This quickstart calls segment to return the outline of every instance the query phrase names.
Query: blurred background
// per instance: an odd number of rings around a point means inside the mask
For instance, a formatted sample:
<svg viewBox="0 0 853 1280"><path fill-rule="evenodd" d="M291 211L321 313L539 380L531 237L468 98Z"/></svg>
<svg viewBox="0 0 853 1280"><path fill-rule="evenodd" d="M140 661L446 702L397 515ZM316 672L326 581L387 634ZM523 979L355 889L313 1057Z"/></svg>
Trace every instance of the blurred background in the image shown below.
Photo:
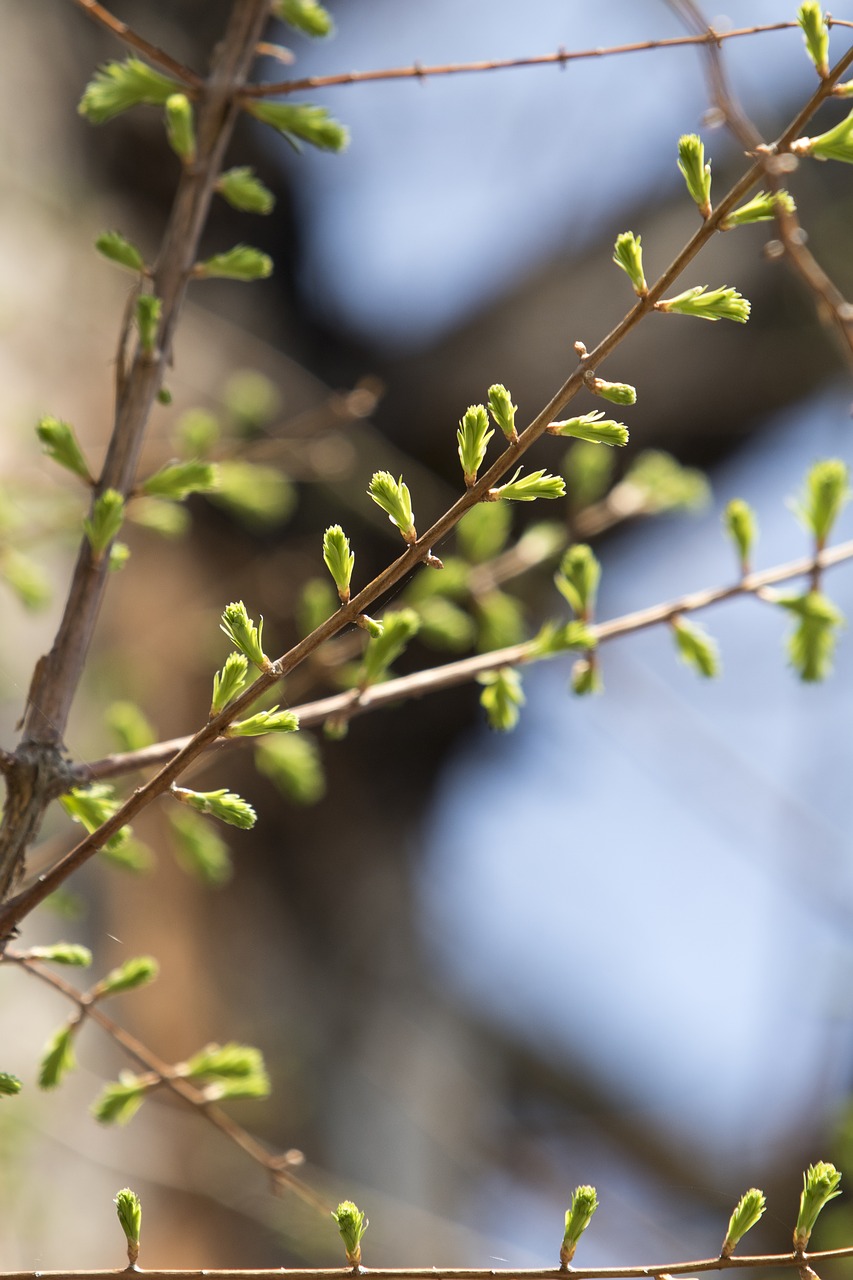
<svg viewBox="0 0 853 1280"><path fill-rule="evenodd" d="M273 1148L303 1150L302 1179L331 1205L348 1196L368 1212L367 1265L553 1266L572 1188L594 1182L602 1206L578 1254L578 1265L650 1263L716 1254L736 1198L754 1184L770 1198L756 1248L787 1249L804 1165L846 1158L845 1113L853 1065L850 731L853 688L849 637L826 685L802 685L786 665L782 611L742 600L701 618L722 646L723 678L701 683L658 628L603 649L604 696L573 698L564 659L524 672L525 708L512 735L488 730L473 686L357 719L339 742L308 734L299 753L254 761L252 748L214 754L190 785L240 791L261 814L253 832L225 832L234 867L194 868L163 804L136 825L135 873L100 860L74 879L69 920L43 909L27 923L24 943L68 937L93 947L97 976L136 953L160 958L159 982L110 1009L169 1062L214 1041L243 1040L263 1049L274 1087L269 1102L232 1104L232 1114ZM181 452L204 450L223 465L223 491L190 501L191 527L156 503L130 529L131 563L113 582L66 746L76 760L95 760L130 739L116 701L137 703L158 739L192 731L206 717L212 674L229 652L217 621L226 602L243 598L276 654L334 606L320 559L324 527L340 521L352 538L362 583L400 551L397 534L363 492L375 469L405 474L423 528L459 493L456 422L501 381L528 422L574 369L574 341L595 345L631 305L630 285L610 261L618 232L641 233L649 279L664 269L698 223L674 161L681 133L702 131L718 197L743 170L743 153L713 118L700 49L683 46L504 72L337 87L313 96L353 130L345 155L295 154L268 131L241 126L228 163L251 163L278 199L268 220L215 208L203 251L247 240L275 256L275 276L264 284L207 283L192 290L176 346L170 405L156 410L144 471ZM757 568L806 554L808 540L786 504L817 457L851 458L849 362L796 279L767 247L772 225L716 237L682 283L736 286L754 305L746 328L653 315L616 352L602 374L639 387L624 458L541 442L529 462L566 473L572 498L558 510L512 511L512 527L471 525L440 551L463 582L453 599L415 578L390 601L422 610L422 633L398 667L407 671L534 634L544 618L565 616L551 574L569 537L593 537L604 569L598 616L610 617L736 577L719 514L732 495L752 502L761 523ZM70 3L2 0L2 348L2 744L12 745L34 658L50 646L73 557L81 495L39 453L32 426L44 412L72 421L91 459L99 459L109 430L115 343L129 280L91 251L97 233L115 227L154 257L178 171L153 108L93 130L74 110L94 66L123 52ZM144 1266L338 1265L341 1251L332 1221L294 1196L271 1197L262 1172L197 1116L156 1095L125 1130L96 1126L86 1108L126 1062L94 1026L82 1030L78 1069L56 1094L38 1094L35 1062L68 1007L18 972L4 969L0 983L0 1068L20 1074L26 1092L0 1106L0 1258L5 1269L116 1265L112 1195L128 1184L144 1197ZM430 2L333 3L337 34L318 44L278 28L296 63L261 68L271 78L606 47L684 34L678 13L660 0ZM779 135L816 80L796 29L725 41L724 60L741 101L767 140ZM787 179L817 258L845 295L853 290L851 173L842 166L804 164ZM226 20L227 2L117 3L110 10L200 72ZM360 647L345 635L287 684L289 706L330 690ZM794 7L746 0L706 15L718 30L794 18ZM58 807L32 860L34 873L76 840ZM853 574L842 565L826 583L841 608L853 604ZM822 1238L851 1240L843 1209ZM834 102L817 119L823 130L843 115ZM847 48L836 28L831 61Z"/></svg>

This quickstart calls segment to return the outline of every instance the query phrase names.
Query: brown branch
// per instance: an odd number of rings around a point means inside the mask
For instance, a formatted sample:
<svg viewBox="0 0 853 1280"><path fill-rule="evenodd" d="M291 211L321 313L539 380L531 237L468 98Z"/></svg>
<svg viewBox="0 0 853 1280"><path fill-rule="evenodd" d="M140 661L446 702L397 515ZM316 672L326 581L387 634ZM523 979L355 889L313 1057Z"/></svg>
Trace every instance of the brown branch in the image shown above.
<svg viewBox="0 0 853 1280"><path fill-rule="evenodd" d="M808 1254L794 1253L722 1257L649 1266L586 1268L548 1268L496 1269L424 1267L420 1268L374 1268L361 1266L357 1268L245 1269L132 1269L149 1280L346 1280L354 1275L369 1280L517 1280L628 1280L660 1280L664 1276L735 1269L790 1268L853 1256L853 1246ZM128 1275L127 1269L103 1270L16 1272L0 1272L0 1280L120 1280Z"/></svg>
<svg viewBox="0 0 853 1280"><path fill-rule="evenodd" d="M93 21L107 30L122 43L140 53L152 63L168 73L176 77L189 87L197 91L203 87L203 80L194 72L173 58L157 46L150 43L126 24L115 17L95 0L72 0Z"/></svg>
<svg viewBox="0 0 853 1280"><path fill-rule="evenodd" d="M155 1077L167 1088L201 1115L266 1171L276 1189L285 1186L314 1207L329 1213L331 1207L316 1193L302 1183L292 1172L289 1166L297 1162L296 1153L277 1155L269 1152L260 1142L215 1104L206 1100L201 1089L176 1074L173 1066L165 1062L128 1031L115 1022L87 997L58 975L21 953L8 948L2 959L12 962L56 991L77 1006L79 1017L96 1023L132 1059Z"/></svg>
<svg viewBox="0 0 853 1280"><path fill-rule="evenodd" d="M555 65L566 66L569 62L669 48L694 46L734 38L797 28L798 23L789 21L737 29L721 33L707 33L574 51L561 49L551 53L520 58L485 60L424 66L418 63L403 67L311 77L247 86L244 92L246 97L262 97L351 84L408 79L421 80L432 77L505 70L525 67ZM833 19L834 25L853 25Z"/></svg>
<svg viewBox="0 0 853 1280"><path fill-rule="evenodd" d="M102 844L156 797L168 790L186 768L215 742L227 725L250 708L260 696L312 654L319 646L350 624L417 566L424 563L467 511L482 500L517 461L537 441L584 384L586 378L616 349L717 231L729 213L762 176L764 160L755 161L712 212L644 297L640 298L619 324L590 352L585 352L577 368L514 443L510 442L495 462L435 523L340 610L280 658L229 706L200 730L96 832L86 838L30 886L0 907L0 939L6 938L19 921L92 856ZM831 92L835 84L853 62L852 46L818 87L775 144L775 150L784 151Z"/></svg>

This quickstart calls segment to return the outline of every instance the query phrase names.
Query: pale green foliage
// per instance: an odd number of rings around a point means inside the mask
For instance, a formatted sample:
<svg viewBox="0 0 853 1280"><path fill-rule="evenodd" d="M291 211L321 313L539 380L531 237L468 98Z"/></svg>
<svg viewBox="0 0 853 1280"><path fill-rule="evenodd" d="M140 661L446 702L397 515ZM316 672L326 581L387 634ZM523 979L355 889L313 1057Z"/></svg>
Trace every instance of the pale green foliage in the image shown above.
<svg viewBox="0 0 853 1280"><path fill-rule="evenodd" d="M502 503L480 503L471 508L462 518L457 526L456 532L460 550L474 564L488 561L500 553L506 545L512 524L512 510ZM445 569L440 576L446 577L449 563L445 560Z"/></svg>
<svg viewBox="0 0 853 1280"><path fill-rule="evenodd" d="M184 1064L181 1074L194 1082L203 1083L206 1100L212 1101L224 1098L256 1098L269 1096L270 1084L262 1054L257 1048L232 1042L225 1045L211 1044L196 1054Z"/></svg>
<svg viewBox="0 0 853 1280"><path fill-rule="evenodd" d="M244 654L247 659L262 670L266 670L270 664L262 648L263 616L256 627L251 620L242 601L229 603L223 611L220 628L239 652Z"/></svg>
<svg viewBox="0 0 853 1280"><path fill-rule="evenodd" d="M278 526L290 516L296 503L295 489L288 477L275 467L234 459L218 463L218 486L211 496L213 503L231 512L249 528L261 531Z"/></svg>
<svg viewBox="0 0 853 1280"><path fill-rule="evenodd" d="M802 151L821 160L834 160L846 163L853 163L853 111L845 119L831 129L820 135L800 140L800 146L792 145L793 152Z"/></svg>
<svg viewBox="0 0 853 1280"><path fill-rule="evenodd" d="M752 305L734 289L729 287L710 289L704 286L695 286L672 298L660 300L655 306L659 311L697 317L712 321L726 319L739 323L747 323Z"/></svg>
<svg viewBox="0 0 853 1280"><path fill-rule="evenodd" d="M319 750L313 738L302 732L296 734L271 737L260 743L255 753L255 764L259 772L268 778L282 795L300 805L316 804L325 795L326 785Z"/></svg>
<svg viewBox="0 0 853 1280"><path fill-rule="evenodd" d="M488 444L494 433L494 429L489 429L489 420L485 407L481 405L473 405L468 407L460 423L457 431L458 453L465 483L469 487L475 483L478 471L484 460Z"/></svg>
<svg viewBox="0 0 853 1280"><path fill-rule="evenodd" d="M180 808L168 814L175 857L180 866L209 887L220 887L230 881L233 869L229 849L210 821L187 808Z"/></svg>
<svg viewBox="0 0 853 1280"><path fill-rule="evenodd" d="M87 947L77 944L61 942L53 944L32 947L27 950L27 958L34 960L59 964L72 967L89 967L92 962L92 953Z"/></svg>
<svg viewBox="0 0 853 1280"><path fill-rule="evenodd" d="M12 1074L0 1071L0 1098L14 1096L21 1092L22 1086L20 1079Z"/></svg>
<svg viewBox="0 0 853 1280"><path fill-rule="evenodd" d="M125 499L116 489L108 488L95 499L90 516L83 519L84 530L91 546L95 559L99 560L121 528L124 519Z"/></svg>
<svg viewBox="0 0 853 1280"><path fill-rule="evenodd" d="M192 459L186 461L169 463L147 478L142 485L142 490L147 496L163 498L172 501L181 501L192 493L213 491L218 485L218 469L216 465L199 459Z"/></svg>
<svg viewBox="0 0 853 1280"><path fill-rule="evenodd" d="M177 422L173 438L181 453L186 457L206 457L218 440L221 432L220 424L215 415L201 408L193 408L182 414Z"/></svg>
<svg viewBox="0 0 853 1280"><path fill-rule="evenodd" d="M152 355L156 349L158 333L162 311L162 299L152 294L142 294L137 300L135 314L141 349L147 355Z"/></svg>
<svg viewBox="0 0 853 1280"><path fill-rule="evenodd" d="M573 1258L579 1239L588 1226L598 1206L597 1194L594 1186L584 1185L576 1188L573 1194L571 1206L565 1213L565 1229L560 1254L561 1263L566 1266Z"/></svg>
<svg viewBox="0 0 853 1280"><path fill-rule="evenodd" d="M508 440L515 441L518 437L515 421L517 406L513 404L509 391L502 384L494 384L488 390L488 404L489 412L493 420Z"/></svg>
<svg viewBox="0 0 853 1280"><path fill-rule="evenodd" d="M796 624L787 641L787 650L790 663L804 682L821 682L831 673L838 629L845 623L844 615L833 602L820 592L812 591L802 595L777 596L777 603L795 616Z"/></svg>
<svg viewBox="0 0 853 1280"><path fill-rule="evenodd" d="M591 444L601 444L620 447L627 445L629 437L628 429L624 424L611 420L605 419L603 411L592 411L580 416L551 423L547 429L549 433L553 435L573 437Z"/></svg>
<svg viewBox="0 0 853 1280"><path fill-rule="evenodd" d="M601 693L605 689L598 664L592 657L577 659L572 668L570 681L572 692L578 696L583 696Z"/></svg>
<svg viewBox="0 0 853 1280"><path fill-rule="evenodd" d="M804 0L797 11L797 21L804 34L804 41L809 55L819 75L823 77L828 75L829 30L819 0Z"/></svg>
<svg viewBox="0 0 853 1280"><path fill-rule="evenodd" d="M129 959L111 971L96 985L95 992L100 996L111 996L137 989L155 980L159 972L159 965L156 959L150 956L137 956Z"/></svg>
<svg viewBox="0 0 853 1280"><path fill-rule="evenodd" d="M203 793L173 786L170 793L180 801L198 812L215 817L229 825L244 829L249 829L254 826L257 818L254 808L239 795L229 792L224 788L215 791Z"/></svg>
<svg viewBox="0 0 853 1280"><path fill-rule="evenodd" d="M573 650L591 651L595 649L598 643L596 633L584 622L574 618L567 623L560 625L550 622L543 625L533 643L533 653L537 656L546 657Z"/></svg>
<svg viewBox="0 0 853 1280"><path fill-rule="evenodd" d="M849 474L845 463L836 458L816 462L807 473L803 493L799 499L792 502L792 508L802 524L814 537L819 549L824 546L839 515L850 499Z"/></svg>
<svg viewBox="0 0 853 1280"><path fill-rule="evenodd" d="M388 669L403 652L410 641L418 632L420 623L417 613L411 608L395 611L389 611L383 616L380 633L371 636L365 649L359 680L360 687L365 688L383 679Z"/></svg>
<svg viewBox="0 0 853 1280"><path fill-rule="evenodd" d="M275 204L273 194L255 174L250 166L237 166L221 174L216 184L216 190L231 206L241 211L264 215L271 214Z"/></svg>
<svg viewBox="0 0 853 1280"><path fill-rule="evenodd" d="M731 1216L727 1232L721 1252L723 1256L729 1256L742 1237L757 1224L765 1210L766 1204L765 1197L762 1191L756 1188L751 1188L741 1198Z"/></svg>
<svg viewBox="0 0 853 1280"><path fill-rule="evenodd" d="M600 500L609 490L613 476L614 460L611 451L585 441L580 441L566 452L561 467L562 472L567 482L569 497L575 509L580 510Z"/></svg>
<svg viewBox="0 0 853 1280"><path fill-rule="evenodd" d="M277 705L270 709L258 711L246 719L232 723L223 730L224 737L252 737L270 734L290 733L299 729L299 718L293 711L281 710Z"/></svg>
<svg viewBox="0 0 853 1280"><path fill-rule="evenodd" d="M36 428L36 433L45 453L61 466L90 484L92 480L91 473L71 424L52 417L42 417Z"/></svg>
<svg viewBox="0 0 853 1280"><path fill-rule="evenodd" d="M75 788L60 797L61 805L73 820L82 824L90 835L118 810L122 802L115 794L113 786L106 783L95 783L86 788ZM108 855L116 855L131 839L131 826L123 826L103 844L100 853Z"/></svg>
<svg viewBox="0 0 853 1280"><path fill-rule="evenodd" d="M73 1028L65 1023L48 1040L41 1059L38 1080L39 1087L45 1090L53 1089L59 1085L66 1074L75 1068L76 1064L73 1043Z"/></svg>
<svg viewBox="0 0 853 1280"><path fill-rule="evenodd" d="M748 503L740 499L732 499L727 505L723 514L724 526L737 551L742 572L748 572L751 552L758 535L758 527L756 515Z"/></svg>
<svg viewBox="0 0 853 1280"><path fill-rule="evenodd" d="M212 699L210 713L211 718L220 713L242 690L247 682L248 670L248 659L243 653L232 653L227 658L221 671L214 674Z"/></svg>
<svg viewBox="0 0 853 1280"><path fill-rule="evenodd" d="M350 595L350 587L355 558L350 548L350 542L340 525L332 525L325 530L323 545L323 559L335 583L340 600L344 603L348 602Z"/></svg>
<svg viewBox="0 0 853 1280"><path fill-rule="evenodd" d="M130 506L128 515L132 523L143 527L165 538L174 539L182 537L190 528L190 516L188 511L179 504L172 501L142 495L136 496Z"/></svg>
<svg viewBox="0 0 853 1280"><path fill-rule="evenodd" d="M578 619L586 622L594 612L597 592L601 574L601 565L591 548L584 544L575 544L566 550L554 579L557 588L567 601Z"/></svg>
<svg viewBox="0 0 853 1280"><path fill-rule="evenodd" d="M804 1183L794 1235L795 1246L803 1250L807 1245L819 1214L829 1201L841 1194L839 1187L842 1175L830 1162L821 1162L810 1166L804 1176Z"/></svg>
<svg viewBox="0 0 853 1280"><path fill-rule="evenodd" d="M729 229L734 227L773 219L777 212L794 213L796 206L794 200L785 189L773 193L759 192L748 202L735 210L724 219L721 229Z"/></svg>
<svg viewBox="0 0 853 1280"><path fill-rule="evenodd" d="M706 678L713 678L720 673L720 664L718 647L711 637L700 627L679 617L672 619L672 628L679 657L699 675Z"/></svg>
<svg viewBox="0 0 853 1280"><path fill-rule="evenodd" d="M420 634L425 643L434 648L455 652L464 651L472 646L476 633L476 624L471 615L447 598L437 594L423 599L416 605L420 621Z"/></svg>
<svg viewBox="0 0 853 1280"><path fill-rule="evenodd" d="M380 470L372 476L367 493L388 515L390 520L400 531L406 541L411 542L416 539L416 533L410 492L401 477L396 482L390 473Z"/></svg>
<svg viewBox="0 0 853 1280"><path fill-rule="evenodd" d="M680 137L678 145L678 167L683 175L690 195L698 207L704 219L709 217L711 212L710 192L711 188L711 164L705 162L704 146L698 135L691 134Z"/></svg>
<svg viewBox="0 0 853 1280"><path fill-rule="evenodd" d="M538 499L555 499L565 495L565 482L561 476L550 475L543 470L534 471L522 476L522 468L519 467L509 482L491 491L490 496L497 499L525 502L534 501Z"/></svg>
<svg viewBox="0 0 853 1280"><path fill-rule="evenodd" d="M334 23L330 14L317 0L274 0L273 13L286 23L305 34L316 38L330 36L334 31Z"/></svg>
<svg viewBox="0 0 853 1280"><path fill-rule="evenodd" d="M635 405L637 398L636 388L630 384L609 381L596 377L585 383L589 390L594 394L610 402L623 406Z"/></svg>
<svg viewBox="0 0 853 1280"><path fill-rule="evenodd" d="M255 98L244 102L245 110L262 122L277 130L299 151L301 141L323 150L339 152L345 149L349 141L348 130L330 116L324 107L311 104L281 103Z"/></svg>
<svg viewBox="0 0 853 1280"><path fill-rule="evenodd" d="M643 271L642 257L641 236L635 236L633 232L624 232L617 236L614 248L613 261L628 275L635 293L639 296L643 296L649 291Z"/></svg>
<svg viewBox="0 0 853 1280"><path fill-rule="evenodd" d="M251 282L269 277L273 271L273 262L270 256L251 246L243 244L239 244L196 264L192 273L199 278L223 278L245 282Z"/></svg>
<svg viewBox="0 0 853 1280"><path fill-rule="evenodd" d="M130 56L122 62L109 62L98 69L92 81L88 84L77 110L93 124L101 124L134 106L141 104L164 105L168 98L181 87L177 82L155 71L136 57Z"/></svg>
<svg viewBox="0 0 853 1280"><path fill-rule="evenodd" d="M358 1266L361 1259L361 1241L369 1224L368 1220L352 1201L343 1201L338 1205L337 1209L332 1211L332 1215L336 1222L345 1248L347 1260L352 1266Z"/></svg>
<svg viewBox="0 0 853 1280"><path fill-rule="evenodd" d="M50 601L52 594L50 582L43 568L24 553L11 547L5 547L0 552L0 576L26 609L35 610L42 608Z"/></svg>
<svg viewBox="0 0 853 1280"><path fill-rule="evenodd" d="M479 627L477 641L477 651L482 653L502 648L521 642L526 637L523 606L516 598L501 590L495 589L477 597L476 608Z"/></svg>
<svg viewBox="0 0 853 1280"><path fill-rule="evenodd" d="M641 453L625 475L625 481L642 492L646 514L657 514L667 511L687 510L691 511L699 509L709 501L710 489L705 476L698 470L684 467L670 455L662 451L650 450Z"/></svg>
<svg viewBox="0 0 853 1280"><path fill-rule="evenodd" d="M114 1201L119 1221L129 1244L138 1245L140 1239L142 1210L139 1197L129 1188L123 1188L117 1194Z"/></svg>
<svg viewBox="0 0 853 1280"><path fill-rule="evenodd" d="M184 93L174 93L166 100L165 107L167 139L171 148L184 163L189 164L194 162L196 155L196 143L194 117L192 105Z"/></svg>
<svg viewBox="0 0 853 1280"><path fill-rule="evenodd" d="M100 1123L124 1125L137 1113L152 1085L128 1071L121 1071L117 1082L106 1084L90 1108L92 1116Z"/></svg>
<svg viewBox="0 0 853 1280"><path fill-rule="evenodd" d="M514 668L505 667L493 672L486 672L476 678L483 687L480 697L480 703L485 711L490 727L496 731L507 732L515 728L520 716L520 708L524 705L525 699L520 675Z"/></svg>

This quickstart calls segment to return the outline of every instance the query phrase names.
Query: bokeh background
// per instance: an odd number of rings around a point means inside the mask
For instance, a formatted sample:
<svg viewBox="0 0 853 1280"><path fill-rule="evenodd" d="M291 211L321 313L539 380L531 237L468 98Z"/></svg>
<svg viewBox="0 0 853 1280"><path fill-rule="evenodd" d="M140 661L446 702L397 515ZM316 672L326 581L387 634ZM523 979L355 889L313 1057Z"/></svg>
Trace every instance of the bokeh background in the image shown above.
<svg viewBox="0 0 853 1280"><path fill-rule="evenodd" d="M325 777L301 805L255 771L249 751L216 755L192 783L241 791L262 814L255 831L230 836L235 872L227 886L207 890L176 864L164 805L137 825L157 860L148 876L93 864L75 880L76 919L41 912L26 925L26 942L69 936L94 948L98 975L138 952L159 956L160 981L115 1005L118 1016L167 1060L178 1061L209 1041L244 1040L263 1048L275 1089L269 1103L234 1104L233 1113L272 1147L305 1151L300 1177L331 1204L351 1196L369 1213L368 1264L552 1266L572 1187L594 1182L602 1207L582 1247L585 1264L643 1263L716 1253L735 1199L752 1184L771 1198L759 1244L786 1249L805 1163L845 1157L844 1117L853 1062L850 731L853 689L849 638L827 685L803 687L786 667L779 611L748 601L719 606L704 619L722 647L723 678L699 683L657 629L606 646L602 698L573 699L562 660L525 673L526 709L513 735L487 730L472 687L356 720L343 742L315 741ZM679 134L702 130L719 194L742 171L743 155L712 117L700 49L682 47L488 74L341 87L313 96L353 129L346 155L294 154L263 131L242 128L229 161L253 164L279 199L264 221L217 208L205 239L210 253L245 238L275 255L276 276L262 285L212 284L193 290L174 355L173 405L156 412L145 468L168 459L182 415L198 407L224 424L220 450L274 469L284 518L264 521L214 501L192 500L192 530L180 540L135 527L130 567L114 580L67 744L75 759L96 759L116 746L104 718L116 698L137 701L162 738L190 731L205 717L211 674L228 652L216 622L226 602L243 598L279 653L297 636L327 523L341 522L355 540L360 581L398 552L395 533L363 494L374 469L406 474L421 522L437 517L458 490L455 423L500 380L529 420L573 368L572 342L595 343L626 311L631 292L610 258L617 233L641 232L650 276L662 270L697 224L674 161ZM70 420L95 459L109 430L114 348L128 282L91 251L97 232L115 226L154 255L178 169L155 111L137 111L94 131L74 111L92 67L121 51L71 3L1 0L2 59L2 501L4 554L24 548L44 570L53 596L34 612L5 592L0 686L4 745L11 745L34 658L50 644L72 556L79 495L39 457L31 427L46 411ZM605 566L599 615L612 616L734 577L719 512L732 495L749 499L761 519L760 566L804 554L807 540L786 504L817 457L851 458L849 364L760 226L716 238L683 282L736 285L754 304L746 328L653 316L617 351L603 374L638 385L629 446L614 481L650 447L707 471L713 495L702 509L624 522L595 544ZM157 1096L121 1131L96 1127L86 1108L125 1062L93 1026L80 1037L78 1071L57 1094L37 1094L34 1063L67 1008L14 970L0 980L0 1066L23 1077L25 1094L0 1106L0 1265L7 1269L115 1265L120 1257L110 1197L128 1183L144 1196L146 1266L337 1264L341 1254L332 1222L294 1197L271 1198L262 1173L196 1116ZM660 0L533 0L522 8L505 0L334 3L336 37L316 45L279 31L303 74L596 48L684 34L678 14ZM726 41L724 57L739 98L767 138L778 135L815 83L798 31ZM844 293L853 289L851 174L832 165L803 165L789 180L814 252ZM200 70L228 12L226 2L128 3L111 11ZM510 603L474 601L496 638L535 627L561 607L549 582L558 552L506 589ZM718 29L793 18L784 5L746 0L709 15ZM332 664L355 657L352 637L287 687L293 704L333 684ZM513 530L558 546L573 512L520 512ZM74 841L60 812L47 823L34 870ZM849 607L853 578L843 566L827 579L834 600ZM409 669L450 656L419 642L401 664ZM563 448L552 441L535 452L536 466L563 466ZM819 119L827 128L844 110L831 103Z"/></svg>

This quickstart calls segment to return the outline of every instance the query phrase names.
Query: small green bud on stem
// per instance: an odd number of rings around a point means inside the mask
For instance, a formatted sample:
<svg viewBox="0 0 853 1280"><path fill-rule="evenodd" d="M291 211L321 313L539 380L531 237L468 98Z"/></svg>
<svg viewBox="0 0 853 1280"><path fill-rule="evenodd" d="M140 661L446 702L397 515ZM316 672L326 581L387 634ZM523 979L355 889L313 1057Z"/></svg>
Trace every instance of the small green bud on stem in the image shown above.
<svg viewBox="0 0 853 1280"><path fill-rule="evenodd" d="M507 440L514 444L518 439L518 435L515 423L516 406L512 403L509 391L502 384L494 384L488 390L488 406L490 415Z"/></svg>
<svg viewBox="0 0 853 1280"><path fill-rule="evenodd" d="M487 412L483 405L472 405L467 409L457 431L458 453L466 486L470 488L476 481L478 471L483 462L488 444L494 433L494 429L490 430Z"/></svg>
<svg viewBox="0 0 853 1280"><path fill-rule="evenodd" d="M128 1259L130 1265L135 1266L139 1255L142 1211L140 1199L130 1188L124 1188L118 1192L114 1200L119 1221L126 1238Z"/></svg>
<svg viewBox="0 0 853 1280"><path fill-rule="evenodd" d="M586 1185L577 1187L573 1194L571 1206L565 1213L565 1229L560 1254L560 1261L563 1269L567 1269L573 1258L579 1239L588 1226L598 1206L597 1195L594 1187Z"/></svg>
<svg viewBox="0 0 853 1280"><path fill-rule="evenodd" d="M167 139L171 148L186 166L193 164L196 158L196 138L192 105L184 93L174 93L166 101L165 106Z"/></svg>
<svg viewBox="0 0 853 1280"><path fill-rule="evenodd" d="M347 1262L355 1268L361 1265L361 1241L369 1223L364 1213L360 1211L352 1201L344 1201L339 1204L336 1210L332 1210L332 1216L336 1221L345 1249Z"/></svg>
<svg viewBox="0 0 853 1280"><path fill-rule="evenodd" d="M804 1182L797 1221L793 1237L795 1249L799 1252L805 1250L819 1215L827 1203L840 1194L839 1186L842 1174L830 1163L820 1162L810 1167L804 1175Z"/></svg>
<svg viewBox="0 0 853 1280"><path fill-rule="evenodd" d="M711 170L710 163L705 163L704 146L698 135L691 134L680 137L678 145L678 167L684 177L690 196L697 205L703 218L707 219L711 215L712 208L710 200L711 180Z"/></svg>
<svg viewBox="0 0 853 1280"><path fill-rule="evenodd" d="M543 470L533 472L521 477L522 468L520 466L510 481L502 486L488 491L487 500L492 501L506 500L528 502L540 499L555 499L565 496L565 482L562 477L550 475Z"/></svg>
<svg viewBox="0 0 853 1280"><path fill-rule="evenodd" d="M345 604L349 602L351 580L355 559L354 553L350 550L350 541L339 524L326 528L323 543L323 559L335 583L341 603Z"/></svg>
<svg viewBox="0 0 853 1280"><path fill-rule="evenodd" d="M388 515L390 520L400 531L405 541L410 545L417 540L417 532L415 526L410 492L401 477L396 482L390 472L378 471L372 476L367 493Z"/></svg>
<svg viewBox="0 0 853 1280"><path fill-rule="evenodd" d="M828 51L829 47L829 32L827 23L818 0L803 0L797 14L797 21L803 31L806 48L819 76L824 80L829 73Z"/></svg>
<svg viewBox="0 0 853 1280"><path fill-rule="evenodd" d="M741 571L745 577L749 572L751 551L757 538L758 528L756 516L749 504L740 499L732 499L727 505L723 514L723 520L725 529L734 544L738 554Z"/></svg>
<svg viewBox="0 0 853 1280"><path fill-rule="evenodd" d="M702 318L711 321L726 319L739 323L746 323L750 316L751 303L730 286L710 289L704 286L695 286L673 298L660 300L654 304L656 310L666 313L674 313Z"/></svg>
<svg viewBox="0 0 853 1280"><path fill-rule="evenodd" d="M594 394L612 403L623 405L632 405L636 403L637 395L636 388L629 384L611 382L597 377L590 371L584 375L584 382L587 388Z"/></svg>
<svg viewBox="0 0 853 1280"><path fill-rule="evenodd" d="M726 1236L721 1251L721 1257L728 1258L742 1237L758 1222L765 1210L765 1196L759 1189L751 1188L741 1198L731 1216Z"/></svg>
<svg viewBox="0 0 853 1280"><path fill-rule="evenodd" d="M644 297L648 292L648 286L643 272L641 240L641 236L635 236L633 232L625 232L618 236L614 246L613 261L625 271L631 281L635 293L640 297Z"/></svg>

